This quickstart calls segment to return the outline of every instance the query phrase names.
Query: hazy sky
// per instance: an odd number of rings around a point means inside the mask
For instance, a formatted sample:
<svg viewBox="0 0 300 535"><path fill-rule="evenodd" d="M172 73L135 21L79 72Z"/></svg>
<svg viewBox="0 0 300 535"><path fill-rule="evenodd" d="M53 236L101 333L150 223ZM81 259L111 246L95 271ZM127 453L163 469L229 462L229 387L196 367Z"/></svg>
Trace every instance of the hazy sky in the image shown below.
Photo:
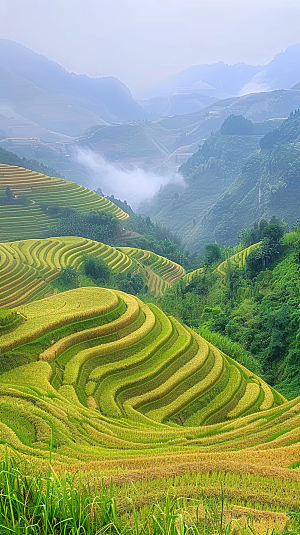
<svg viewBox="0 0 300 535"><path fill-rule="evenodd" d="M134 94L168 74L172 74L196 64L224 61L231 64L241 61L253 64L264 64L272 60L275 54L300 41L300 0L0 0L0 37L16 41L54 60L70 71L87 74L92 77L114 75L127 84Z"/></svg>

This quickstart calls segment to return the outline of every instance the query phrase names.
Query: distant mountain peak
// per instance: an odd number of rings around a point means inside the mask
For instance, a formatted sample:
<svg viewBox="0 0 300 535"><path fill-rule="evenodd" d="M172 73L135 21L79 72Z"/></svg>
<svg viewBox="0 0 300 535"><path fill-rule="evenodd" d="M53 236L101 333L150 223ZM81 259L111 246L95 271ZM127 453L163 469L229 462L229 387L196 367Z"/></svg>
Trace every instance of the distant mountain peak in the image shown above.
<svg viewBox="0 0 300 535"><path fill-rule="evenodd" d="M251 92L256 92L280 89L288 89L295 85L300 79L300 42L291 46L275 55L274 59L265 65L249 65L243 62L230 65L222 61L217 62L213 64L204 64L194 65L174 75L168 77L164 80L153 90L151 96L164 95L166 96L178 92L182 87L187 92L199 91L207 95L218 99L245 94Z"/></svg>
<svg viewBox="0 0 300 535"><path fill-rule="evenodd" d="M61 66L43 55L37 53L19 43L4 39L0 39L0 68L6 69L14 76L18 76L32 84L35 94L39 93L39 100L35 105L35 109L28 107L28 101L33 100L33 95L29 92L23 99L21 94L11 103L11 107L17 110L19 115L36 122L41 126L72 136L81 135L91 124L99 124L103 121L107 123L122 123L131 120L144 119L148 117L146 112L133 98L130 91L126 85L115 77L94 78L69 72ZM8 79L5 83L7 89L12 81ZM0 89L0 101L5 98ZM70 108L64 120L64 110ZM42 117L46 118L43 124L39 123ZM81 126L79 116L83 117ZM74 116L70 113L73 108Z"/></svg>

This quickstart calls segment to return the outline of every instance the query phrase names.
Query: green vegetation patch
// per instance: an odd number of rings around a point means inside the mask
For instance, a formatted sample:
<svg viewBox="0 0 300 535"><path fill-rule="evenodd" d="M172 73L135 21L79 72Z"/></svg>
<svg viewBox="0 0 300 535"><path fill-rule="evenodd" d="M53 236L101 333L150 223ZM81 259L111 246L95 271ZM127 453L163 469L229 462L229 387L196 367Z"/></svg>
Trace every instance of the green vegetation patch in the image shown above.
<svg viewBox="0 0 300 535"><path fill-rule="evenodd" d="M22 322L22 318L20 314L17 314L17 312L13 310L5 309L0 309L0 333L1 335L14 329Z"/></svg>

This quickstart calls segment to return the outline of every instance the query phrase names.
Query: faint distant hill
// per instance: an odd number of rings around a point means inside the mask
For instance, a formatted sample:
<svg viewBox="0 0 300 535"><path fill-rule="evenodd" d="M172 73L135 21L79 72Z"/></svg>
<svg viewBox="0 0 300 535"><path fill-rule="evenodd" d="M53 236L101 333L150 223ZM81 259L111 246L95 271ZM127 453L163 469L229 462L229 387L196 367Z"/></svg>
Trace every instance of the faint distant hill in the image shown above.
<svg viewBox="0 0 300 535"><path fill-rule="evenodd" d="M276 90L267 92L253 93L237 97L233 97L219 100L196 112L178 116L168 117L162 117L154 122L161 127L182 136L182 144L190 144L205 138L212 131L218 130L226 118L232 114L237 115L241 115L255 122L263 121L274 118L281 118L288 117L290 112L300 107L300 89L291 89L289 90Z"/></svg>
<svg viewBox="0 0 300 535"><path fill-rule="evenodd" d="M148 100L136 100L145 110L148 114L150 119L154 120L163 116L169 116L180 115L194 112L204 108L213 102L217 100L216 98L198 93L193 93L191 92L187 93L181 92L183 93L177 93L170 96L162 96L154 97Z"/></svg>
<svg viewBox="0 0 300 535"><path fill-rule="evenodd" d="M204 64L190 67L179 73L166 77L161 83L156 86L150 88L144 92L144 97L152 98L159 95L168 96L174 93L197 93L218 99L230 96L237 95L240 89L254 76L259 72L260 67L239 63L235 65L229 65L221 61L215 64Z"/></svg>
<svg viewBox="0 0 300 535"><path fill-rule="evenodd" d="M125 168L140 167L166 172L172 172L177 170L179 166L191 156L211 133L218 130L229 115L242 115L256 123L262 124L266 121L270 121L269 128L276 128L276 123L271 119L280 119L288 117L291 111L300 108L300 90L295 89L256 93L217 101L196 112L168 117L162 117L153 121L142 120L124 124L102 124L98 122L87 128L85 132L75 140L73 139L47 142L27 139L4 139L0 141L0 146L14 152L20 156L41 161L45 164L56 169L65 177L77 181L81 184L87 185L85 172L72 156L77 153L77 148L87 148L111 162L115 162ZM260 127L256 124L256 134L262 136L265 132L265 126Z"/></svg>
<svg viewBox="0 0 300 535"><path fill-rule="evenodd" d="M274 59L269 63L261 68L247 84L242 89L243 93L247 93L251 91L267 90L285 89L292 88L300 79L300 43L299 43L289 47L284 51L276 55Z"/></svg>
<svg viewBox="0 0 300 535"><path fill-rule="evenodd" d="M135 102L128 88L116 78L111 77L94 79L84 75L79 75L68 72L59 65L44 56L37 54L24 46L8 40L0 39L0 127L7 133L10 125L8 118L17 119L24 118L31 123L43 128L71 136L77 136L94 124L108 124L114 122L122 122L134 119L142 119L147 117L145 110Z"/></svg>
<svg viewBox="0 0 300 535"><path fill-rule="evenodd" d="M287 48L286 50L276 55L274 59L266 65L262 66L258 66L248 65L244 63L238 63L234 65L229 65L223 62L219 62L211 65L200 65L192 66L179 73L167 77L159 84L147 90L144 94L144 98L152 98L158 96L168 96L174 93L199 93L219 99L253 92L268 91L278 89L288 89L295 85L300 79L300 43Z"/></svg>

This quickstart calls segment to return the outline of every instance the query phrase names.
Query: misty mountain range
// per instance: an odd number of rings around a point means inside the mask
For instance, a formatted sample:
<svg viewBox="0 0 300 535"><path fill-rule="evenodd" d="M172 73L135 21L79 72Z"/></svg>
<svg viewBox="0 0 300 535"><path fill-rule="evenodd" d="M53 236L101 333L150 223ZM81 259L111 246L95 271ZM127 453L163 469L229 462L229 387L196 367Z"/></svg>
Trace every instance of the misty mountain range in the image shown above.
<svg viewBox="0 0 300 535"><path fill-rule="evenodd" d="M185 70L179 73L168 77L158 85L151 88L144 94L148 98L152 98L156 96L167 96L178 93L200 93L204 95L220 99L247 94L248 93L292 88L300 79L300 44L296 44L277 54L273 60L264 66L258 66L248 65L244 63L238 63L234 65L229 65L221 61L215 64L209 65L202 65L192 66Z"/></svg>
<svg viewBox="0 0 300 535"><path fill-rule="evenodd" d="M191 67L166 79L159 85L148 90L146 99L134 100L130 91L121 81L114 77L93 78L68 72L55 62L19 44L8 40L0 39L0 128L10 137L38 137L50 141L63 136L76 137L81 135L89 128L95 125L106 125L146 119L154 120L160 117L180 115L207 108L215 101L248 93L290 88L300 82L300 44L289 47L286 51L279 54L268 64L262 67L240 63L231 66L222 62L212 65L200 65Z"/></svg>
<svg viewBox="0 0 300 535"><path fill-rule="evenodd" d="M86 129L95 124L105 124L126 122L130 120L146 118L147 114L134 100L128 88L116 78L110 77L94 79L84 75L79 75L68 72L59 65L21 45L7 40L0 39L0 128L10 129L9 133L18 138L18 124L21 118L30 125L36 125L42 129L53 131L70 136L76 136L82 134Z"/></svg>

